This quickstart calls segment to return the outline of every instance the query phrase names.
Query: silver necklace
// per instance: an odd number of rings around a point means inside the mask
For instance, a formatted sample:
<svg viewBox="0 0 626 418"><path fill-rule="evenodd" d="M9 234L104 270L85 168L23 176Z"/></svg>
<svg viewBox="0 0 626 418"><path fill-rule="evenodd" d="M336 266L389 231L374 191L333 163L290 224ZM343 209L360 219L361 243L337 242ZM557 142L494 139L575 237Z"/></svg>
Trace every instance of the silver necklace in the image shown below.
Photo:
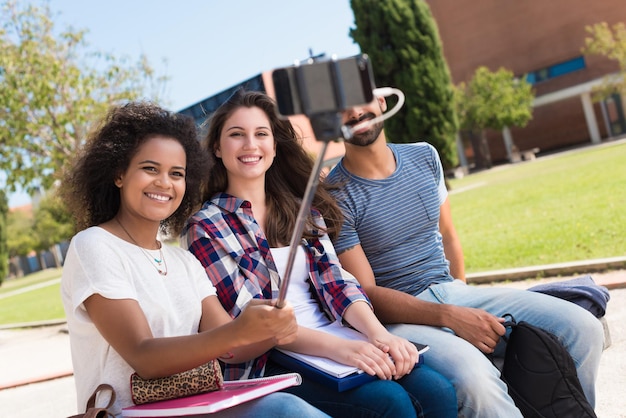
<svg viewBox="0 0 626 418"><path fill-rule="evenodd" d="M142 247L136 241L122 224L117 217L114 218L119 225L126 234L131 240L143 253L148 259L151 263L156 269L161 276L166 276L168 271L167 269L167 265L162 252L162 245L160 241L156 240L158 247L160 258L161 259L154 257L150 254Z"/></svg>

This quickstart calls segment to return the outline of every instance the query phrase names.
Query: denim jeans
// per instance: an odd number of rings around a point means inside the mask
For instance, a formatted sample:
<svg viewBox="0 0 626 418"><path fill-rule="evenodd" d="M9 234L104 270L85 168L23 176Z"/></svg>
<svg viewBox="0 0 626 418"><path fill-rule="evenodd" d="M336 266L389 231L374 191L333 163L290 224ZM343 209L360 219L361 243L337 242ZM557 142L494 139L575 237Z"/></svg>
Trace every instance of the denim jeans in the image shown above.
<svg viewBox="0 0 626 418"><path fill-rule="evenodd" d="M573 303L540 293L516 289L492 287L474 287L457 280L453 282L433 285L416 297L426 301L483 309L497 316L509 313L518 321L525 321L553 333L566 348L574 360L584 392L592 406L595 402L595 381L597 376L603 344L603 330L599 321L586 310ZM451 380L456 389L459 405L459 417L522 417L507 392L506 386L500 379L500 372L483 353L466 341L458 337L449 329L421 325L396 324L387 326L390 332L410 340L430 345L431 349L425 354L425 363ZM500 343L493 354L503 356L504 344Z"/></svg>
<svg viewBox="0 0 626 418"><path fill-rule="evenodd" d="M329 418L329 416L309 404L296 396L286 393L276 392L265 396L213 414L201 415L202 417L227 418L291 418L295 417L302 418Z"/></svg>
<svg viewBox="0 0 626 418"><path fill-rule="evenodd" d="M386 417L392 418L401 417L414 417L453 418L457 416L457 408L456 395L451 382L427 366L422 365L398 381L376 380L346 391L340 392L304 377L301 385L285 389L284 392L295 394L321 410L334 417L361 417L365 418ZM266 366L266 375L271 375L289 371L271 361Z"/></svg>

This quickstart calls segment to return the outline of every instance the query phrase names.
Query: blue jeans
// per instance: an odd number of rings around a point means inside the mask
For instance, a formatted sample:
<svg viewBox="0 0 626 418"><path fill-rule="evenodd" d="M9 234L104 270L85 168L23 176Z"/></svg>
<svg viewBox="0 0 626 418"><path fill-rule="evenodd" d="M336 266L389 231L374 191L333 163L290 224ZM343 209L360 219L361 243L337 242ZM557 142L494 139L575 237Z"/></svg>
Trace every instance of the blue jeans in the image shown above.
<svg viewBox="0 0 626 418"><path fill-rule="evenodd" d="M291 418L295 417L302 418L329 418L327 415L296 396L287 393L277 392L265 396L213 414L204 415L203 417L228 418Z"/></svg>
<svg viewBox="0 0 626 418"><path fill-rule="evenodd" d="M499 317L510 312L518 322L525 321L554 334L567 349L574 361L584 392L592 406L595 402L595 381L597 376L603 344L603 330L599 321L586 310L571 302L535 292L508 288L474 287L457 280L453 282L433 285L416 297L426 301L483 309ZM431 349L425 355L425 363L451 380L456 389L459 405L459 417L522 417L508 393L506 386L500 379L500 372L483 353L448 329L422 325L395 324L386 326L390 332L410 340L430 345ZM496 356L502 356L504 352L503 343L496 348Z"/></svg>
<svg viewBox="0 0 626 418"><path fill-rule="evenodd" d="M361 417L365 418L386 417L392 418L401 417L413 417L452 418L457 417L457 408L456 395L451 382L427 366L422 365L398 381L376 380L347 391L339 392L324 385L303 377L302 385L283 390L296 395L323 411L334 417ZM271 375L289 371L271 361L266 366L266 375Z"/></svg>

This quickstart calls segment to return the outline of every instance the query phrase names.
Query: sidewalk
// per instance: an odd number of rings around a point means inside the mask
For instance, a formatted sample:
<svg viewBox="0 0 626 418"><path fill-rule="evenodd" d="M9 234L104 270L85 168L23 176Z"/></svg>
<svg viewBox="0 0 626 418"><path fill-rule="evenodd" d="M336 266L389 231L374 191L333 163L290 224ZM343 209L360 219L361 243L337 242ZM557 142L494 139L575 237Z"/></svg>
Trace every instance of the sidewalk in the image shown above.
<svg viewBox="0 0 626 418"><path fill-rule="evenodd" d="M69 336L67 332L67 324L60 324L21 329L0 329L0 417L23 418L46 416L62 418L77 414L76 396L71 359Z"/></svg>
<svg viewBox="0 0 626 418"><path fill-rule="evenodd" d="M69 340L66 323L22 329L8 329L0 330L0 386L0 390L73 375Z"/></svg>
<svg viewBox="0 0 626 418"><path fill-rule="evenodd" d="M41 324L28 328L0 328L0 416L16 418L49 415L65 417L76 413L76 400L67 327L64 322L45 326ZM574 276L590 273L596 282L609 288L611 296L605 317L609 325L612 344L603 354L597 388L598 397L596 411L600 418L626 417L626 400L623 396L626 381L626 257L608 259L522 269L515 269L468 275L468 281L479 286L501 286L525 288L544 282L565 280Z"/></svg>

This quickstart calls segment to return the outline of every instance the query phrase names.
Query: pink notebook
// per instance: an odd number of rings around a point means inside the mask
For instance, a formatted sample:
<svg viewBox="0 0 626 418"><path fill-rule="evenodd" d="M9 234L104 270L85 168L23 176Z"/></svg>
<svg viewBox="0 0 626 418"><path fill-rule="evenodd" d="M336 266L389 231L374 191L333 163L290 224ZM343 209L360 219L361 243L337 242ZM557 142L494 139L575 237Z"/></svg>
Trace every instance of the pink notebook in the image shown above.
<svg viewBox="0 0 626 418"><path fill-rule="evenodd" d="M225 381L223 388L217 391L186 397L123 408L122 417L166 417L213 413L260 397L267 394L292 386L301 385L301 376L297 373L287 373L279 375L253 379L234 381Z"/></svg>

